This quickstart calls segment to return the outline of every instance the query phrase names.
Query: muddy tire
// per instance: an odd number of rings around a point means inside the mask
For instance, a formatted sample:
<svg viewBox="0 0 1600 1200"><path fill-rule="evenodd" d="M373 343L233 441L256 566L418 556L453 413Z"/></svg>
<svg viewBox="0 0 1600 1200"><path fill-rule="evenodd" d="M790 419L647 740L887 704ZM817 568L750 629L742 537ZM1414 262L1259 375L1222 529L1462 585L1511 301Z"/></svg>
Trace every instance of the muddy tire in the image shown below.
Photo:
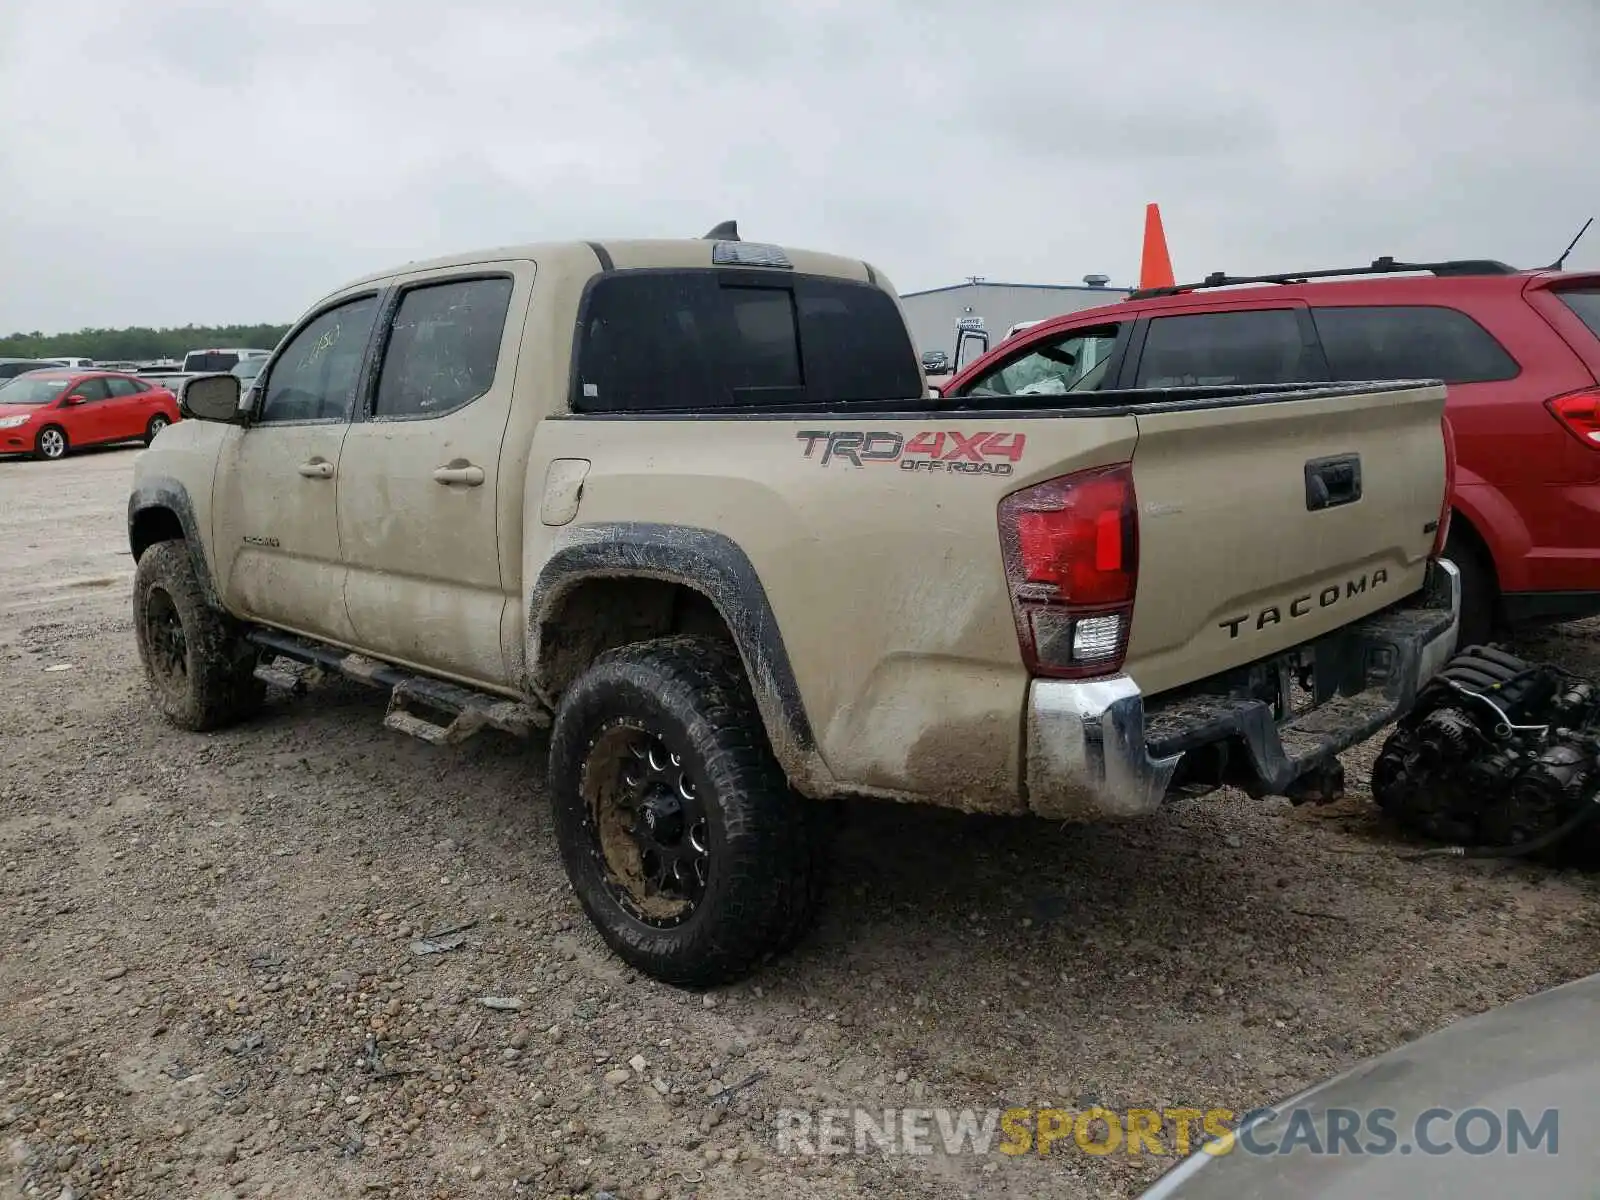
<svg viewBox="0 0 1600 1200"><path fill-rule="evenodd" d="M64 458L70 449L69 441L65 432L59 425L49 425L40 430L36 438L34 453L35 458L42 461L55 461Z"/></svg>
<svg viewBox="0 0 1600 1200"><path fill-rule="evenodd" d="M189 731L206 731L231 725L251 715L264 700L265 686L253 676L258 654L240 635L233 622L207 604L186 542L174 540L151 545L139 559L134 581L134 623L139 654L159 710L173 725Z"/></svg>
<svg viewBox="0 0 1600 1200"><path fill-rule="evenodd" d="M587 915L619 958L657 979L679 986L710 987L744 977L768 957L790 950L811 924L822 888L830 808L793 793L770 747L739 656L714 639L676 637L628 646L602 656L562 696L551 733L549 776L556 834L568 876Z"/></svg>
<svg viewBox="0 0 1600 1200"><path fill-rule="evenodd" d="M146 447L150 446L154 439L162 430L170 425L171 421L163 414L157 414L151 417L144 435L143 442Z"/></svg>

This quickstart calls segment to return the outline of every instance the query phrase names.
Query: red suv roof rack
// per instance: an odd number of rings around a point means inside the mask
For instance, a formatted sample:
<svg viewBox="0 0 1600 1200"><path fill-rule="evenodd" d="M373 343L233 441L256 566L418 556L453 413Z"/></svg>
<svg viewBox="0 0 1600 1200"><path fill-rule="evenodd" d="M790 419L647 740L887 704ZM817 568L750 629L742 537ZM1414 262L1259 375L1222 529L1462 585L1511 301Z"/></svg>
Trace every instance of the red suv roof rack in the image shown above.
<svg viewBox="0 0 1600 1200"><path fill-rule="evenodd" d="M1389 255L1377 259L1367 266L1252 276L1231 276L1221 272L1213 273L1198 283L1135 290L1126 298L1133 300L1173 295L1204 289L1244 284L1267 283L1287 285L1307 282L1314 278L1327 278L1413 272L1429 272L1437 276L1499 276L1517 274L1519 269L1497 260L1452 260L1427 263L1399 262Z"/></svg>

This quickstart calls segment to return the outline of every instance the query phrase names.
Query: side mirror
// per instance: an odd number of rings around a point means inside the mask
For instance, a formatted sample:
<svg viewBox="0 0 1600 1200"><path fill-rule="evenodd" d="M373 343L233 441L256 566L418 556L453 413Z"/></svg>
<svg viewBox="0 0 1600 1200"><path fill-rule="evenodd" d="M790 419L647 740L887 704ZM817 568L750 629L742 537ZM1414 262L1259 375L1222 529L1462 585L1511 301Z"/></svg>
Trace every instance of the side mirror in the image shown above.
<svg viewBox="0 0 1600 1200"><path fill-rule="evenodd" d="M73 393L65 398L63 402L63 407L70 407L82 405L87 402L87 398L81 394Z"/></svg>
<svg viewBox="0 0 1600 1200"><path fill-rule="evenodd" d="M179 406L184 416L202 420L236 424L243 422L240 407L241 390L238 378L230 374L220 374L189 380L182 390Z"/></svg>

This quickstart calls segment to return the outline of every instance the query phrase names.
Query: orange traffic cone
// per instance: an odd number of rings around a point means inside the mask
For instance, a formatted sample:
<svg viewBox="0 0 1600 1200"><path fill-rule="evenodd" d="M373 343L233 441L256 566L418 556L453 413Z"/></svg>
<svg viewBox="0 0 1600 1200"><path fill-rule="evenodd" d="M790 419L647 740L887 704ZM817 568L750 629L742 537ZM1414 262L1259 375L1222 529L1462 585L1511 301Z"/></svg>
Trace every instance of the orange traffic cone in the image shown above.
<svg viewBox="0 0 1600 1200"><path fill-rule="evenodd" d="M1139 282L1139 288L1174 287L1175 282L1158 205L1150 202L1146 209L1143 249Z"/></svg>

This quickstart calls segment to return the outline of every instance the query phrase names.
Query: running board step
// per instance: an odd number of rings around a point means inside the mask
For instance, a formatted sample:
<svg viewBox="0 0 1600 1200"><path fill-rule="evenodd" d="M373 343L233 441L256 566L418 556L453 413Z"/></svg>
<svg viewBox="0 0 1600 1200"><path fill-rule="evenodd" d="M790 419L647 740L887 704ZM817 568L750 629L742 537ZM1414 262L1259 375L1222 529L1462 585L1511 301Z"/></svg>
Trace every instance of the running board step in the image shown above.
<svg viewBox="0 0 1600 1200"><path fill-rule="evenodd" d="M436 745L456 745L487 727L525 738L536 728L548 725L548 716L532 706L414 673L391 664L271 630L253 630L247 640L271 653L377 687L390 689L390 703L383 722L386 727ZM256 670L256 676L271 685L298 692L306 690L304 680L265 664Z"/></svg>
<svg viewBox="0 0 1600 1200"><path fill-rule="evenodd" d="M256 679L270 687L296 695L304 694L308 689L308 683L304 677L270 664L261 664L256 667L253 673Z"/></svg>
<svg viewBox="0 0 1600 1200"><path fill-rule="evenodd" d="M528 736L534 726L533 715L529 707L429 679L414 676L393 686L384 726L435 745L459 744L485 728L493 728L522 737ZM450 718L448 724L434 720L435 713Z"/></svg>

